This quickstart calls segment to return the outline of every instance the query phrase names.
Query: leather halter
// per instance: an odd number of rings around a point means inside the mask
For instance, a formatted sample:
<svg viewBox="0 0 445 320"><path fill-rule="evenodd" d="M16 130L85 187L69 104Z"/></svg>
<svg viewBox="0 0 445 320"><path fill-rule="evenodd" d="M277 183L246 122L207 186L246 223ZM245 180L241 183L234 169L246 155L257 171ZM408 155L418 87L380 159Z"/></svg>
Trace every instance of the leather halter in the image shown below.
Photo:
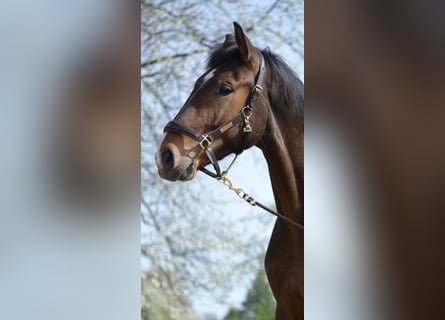
<svg viewBox="0 0 445 320"><path fill-rule="evenodd" d="M164 129L164 132L171 132L185 135L197 141L202 149L203 149L214 168L216 172L212 172L205 168L200 168L201 171L214 178L219 178L226 174L238 156L246 147L249 135L252 129L249 122L253 109L253 105L263 88L262 87L264 75L264 58L260 52L260 65L255 84L251 91L246 104L236 116L230 120L224 123L212 131L202 134L197 133L183 125L175 121L168 122ZM243 144L241 150L237 152L234 158L226 170L221 171L218 160L211 146L214 141L224 133L241 122L244 122L243 133Z"/></svg>

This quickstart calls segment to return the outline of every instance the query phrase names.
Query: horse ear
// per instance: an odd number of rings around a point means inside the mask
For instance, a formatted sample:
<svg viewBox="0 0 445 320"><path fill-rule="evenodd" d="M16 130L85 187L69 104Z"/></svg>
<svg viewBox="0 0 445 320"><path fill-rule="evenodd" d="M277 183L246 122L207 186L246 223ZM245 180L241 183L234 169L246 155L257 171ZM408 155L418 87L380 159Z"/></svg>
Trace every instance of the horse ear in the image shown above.
<svg viewBox="0 0 445 320"><path fill-rule="evenodd" d="M241 54L241 56L244 62L248 62L252 59L252 54L255 50L249 39L245 34L242 28L237 22L233 22L234 26L235 34L235 38L236 42Z"/></svg>
<svg viewBox="0 0 445 320"><path fill-rule="evenodd" d="M233 35L231 34L226 34L225 39L223 46L224 48L229 47L235 44L235 39Z"/></svg>

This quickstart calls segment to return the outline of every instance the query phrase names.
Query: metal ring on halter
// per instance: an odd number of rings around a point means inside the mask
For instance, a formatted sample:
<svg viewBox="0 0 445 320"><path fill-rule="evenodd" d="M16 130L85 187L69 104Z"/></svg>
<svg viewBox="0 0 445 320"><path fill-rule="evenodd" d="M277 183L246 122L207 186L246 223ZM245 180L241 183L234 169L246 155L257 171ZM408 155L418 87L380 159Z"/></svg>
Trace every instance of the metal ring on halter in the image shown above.
<svg viewBox="0 0 445 320"><path fill-rule="evenodd" d="M200 147L204 150L209 147L212 143L212 141L209 137L208 135L203 135L199 141L199 143ZM207 145L203 144L206 143Z"/></svg>
<svg viewBox="0 0 445 320"><path fill-rule="evenodd" d="M248 106L244 106L246 107L243 107L241 111L245 119L249 119L251 117L252 113L252 108Z"/></svg>

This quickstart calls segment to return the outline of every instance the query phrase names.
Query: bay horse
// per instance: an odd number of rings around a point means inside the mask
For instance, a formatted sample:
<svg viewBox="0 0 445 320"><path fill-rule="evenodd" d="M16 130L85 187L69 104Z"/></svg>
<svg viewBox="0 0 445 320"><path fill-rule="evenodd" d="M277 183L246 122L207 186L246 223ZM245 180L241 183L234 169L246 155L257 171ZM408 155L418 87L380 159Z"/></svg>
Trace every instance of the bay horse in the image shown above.
<svg viewBox="0 0 445 320"><path fill-rule="evenodd" d="M304 117L303 113L304 101L303 84L281 58L268 50L260 50L253 46L240 25L234 21L234 35L227 34L224 42L213 50L209 56L205 73L197 79L193 91L175 118L167 124L164 130L166 133L156 154L156 161L160 177L172 181L187 181L193 179L199 170L219 179L224 179L228 169L222 172L217 161L231 154L238 154L254 145L261 149L267 162L277 210L288 219L303 225L304 215L303 197L304 173ZM304 231L282 219L277 219L275 223L265 258L265 269L270 286L277 303L275 319L304 319ZM213 164L216 174L205 168L207 164Z"/></svg>

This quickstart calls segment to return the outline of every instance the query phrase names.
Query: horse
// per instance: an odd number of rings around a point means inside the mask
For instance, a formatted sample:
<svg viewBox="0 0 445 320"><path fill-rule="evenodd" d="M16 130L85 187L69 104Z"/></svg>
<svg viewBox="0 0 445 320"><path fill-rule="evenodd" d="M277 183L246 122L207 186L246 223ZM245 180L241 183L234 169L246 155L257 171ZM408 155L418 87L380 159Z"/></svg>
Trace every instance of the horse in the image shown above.
<svg viewBox="0 0 445 320"><path fill-rule="evenodd" d="M164 129L165 133L155 157L160 177L172 181L188 181L194 178L198 169L226 183L226 174L228 169L222 172L217 162L230 154L236 155L253 146L260 148L267 162L277 210L289 220L304 225L304 205L303 200L304 170L304 85L281 57L273 53L268 49L261 50L254 47L240 25L234 21L234 35L227 34L223 43L213 49L208 58L206 70L196 81L192 92L174 119L168 123ZM304 230L283 219L276 219L265 257L265 268L270 287L276 301L275 319L304 319ZM209 164L213 165L215 173L205 168ZM246 194L242 194L245 200L254 202Z"/></svg>

